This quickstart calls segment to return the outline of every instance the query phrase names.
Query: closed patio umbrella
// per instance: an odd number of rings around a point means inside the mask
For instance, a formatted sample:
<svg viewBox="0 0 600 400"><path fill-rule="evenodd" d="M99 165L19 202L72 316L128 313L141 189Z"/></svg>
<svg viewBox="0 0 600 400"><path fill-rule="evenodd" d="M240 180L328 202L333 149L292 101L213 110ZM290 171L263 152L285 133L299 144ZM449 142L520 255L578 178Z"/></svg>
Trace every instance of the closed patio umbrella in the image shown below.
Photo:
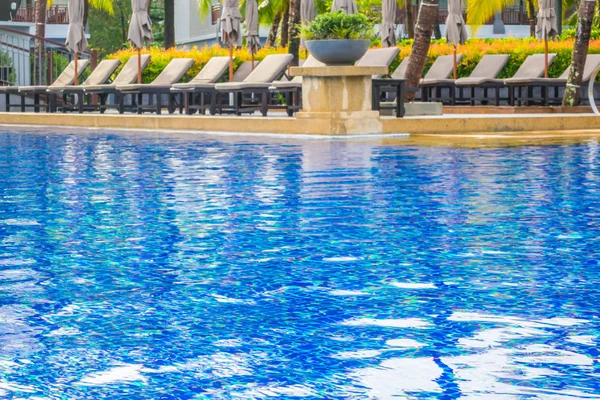
<svg viewBox="0 0 600 400"><path fill-rule="evenodd" d="M78 85L78 54L86 50L88 45L83 24L84 10L84 4L83 0L68 0L68 10L69 22L66 40L66 45L70 50L74 52L75 64L75 72L74 85Z"/></svg>
<svg viewBox="0 0 600 400"><path fill-rule="evenodd" d="M453 44L453 50L454 60L453 75L454 79L457 79L457 45L466 43L467 33L465 23L462 12L462 0L448 0L448 15L445 23L446 27L445 35L448 42Z"/></svg>
<svg viewBox="0 0 600 400"><path fill-rule="evenodd" d="M382 0L382 16L381 35L382 47L391 47L396 45L395 24L395 20L397 8L396 0Z"/></svg>
<svg viewBox="0 0 600 400"><path fill-rule="evenodd" d="M537 27L536 31L540 38L544 40L545 44L545 77L548 78L548 38L552 38L556 37L558 30L556 16L554 8L554 0L539 0L538 5L539 5L539 9L537 17Z"/></svg>
<svg viewBox="0 0 600 400"><path fill-rule="evenodd" d="M221 24L221 36L224 42L228 43L229 47L230 64L229 69L229 78L231 82L233 79L233 46L239 46L242 44L241 25L241 14L239 10L239 0L224 0L222 12L220 20Z"/></svg>
<svg viewBox="0 0 600 400"><path fill-rule="evenodd" d="M259 31L258 10L257 0L246 0L246 17L247 41L246 45L251 53L252 61L252 69L254 69L254 55L257 50L261 47L259 35Z"/></svg>
<svg viewBox="0 0 600 400"><path fill-rule="evenodd" d="M306 25L315 19L316 15L316 10L314 0L301 0L301 23L303 26ZM304 45L304 39L301 39L301 45Z"/></svg>
<svg viewBox="0 0 600 400"><path fill-rule="evenodd" d="M358 9L354 1L355 0L334 0L332 4L331 10L332 12L340 10L347 14L354 14L358 12Z"/></svg>
<svg viewBox="0 0 600 400"><path fill-rule="evenodd" d="M141 84L141 49L145 43L150 43L153 39L151 24L147 9L148 9L148 0L131 0L131 5L133 11L129 26L128 39L129 43L138 50L138 84Z"/></svg>

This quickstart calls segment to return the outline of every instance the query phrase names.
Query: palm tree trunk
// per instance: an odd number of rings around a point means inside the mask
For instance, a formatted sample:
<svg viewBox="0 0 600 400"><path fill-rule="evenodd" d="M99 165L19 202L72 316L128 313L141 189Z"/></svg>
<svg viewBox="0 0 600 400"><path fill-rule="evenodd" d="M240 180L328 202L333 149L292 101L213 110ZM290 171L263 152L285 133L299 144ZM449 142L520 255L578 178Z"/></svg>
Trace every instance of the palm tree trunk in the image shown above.
<svg viewBox="0 0 600 400"><path fill-rule="evenodd" d="M562 104L564 106L574 106L579 103L580 95L580 87L582 80L582 76L588 52L588 48L590 40L592 25L596 3L596 0L581 0L578 12L578 25L576 31L576 36L572 56L572 62Z"/></svg>
<svg viewBox="0 0 600 400"><path fill-rule="evenodd" d="M174 0L164 0L164 44L166 49L170 48L175 47L175 34L174 25L175 21L174 4Z"/></svg>
<svg viewBox="0 0 600 400"><path fill-rule="evenodd" d="M44 85L46 82L45 75L46 71L45 58L45 43L41 39L45 38L46 11L47 7L47 0L36 0L35 11L35 35L36 37L34 45L34 85Z"/></svg>
<svg viewBox="0 0 600 400"><path fill-rule="evenodd" d="M293 59L291 65L298 66L299 64L299 56L300 38L298 30L298 26L300 25L301 21L300 17L301 13L300 8L301 4L301 0L290 0L289 11L290 16L289 17L289 46L288 53L293 55Z"/></svg>
<svg viewBox="0 0 600 400"><path fill-rule="evenodd" d="M84 0L84 9L83 24L85 28L87 25L89 14L89 0Z"/></svg>
<svg viewBox="0 0 600 400"><path fill-rule="evenodd" d="M530 31L530 36L532 37L536 37L536 26L534 1L532 0L527 0L528 10L529 19Z"/></svg>
<svg viewBox="0 0 600 400"><path fill-rule="evenodd" d="M407 34L409 39L414 39L415 34L414 25L414 20L413 9L412 0L406 0L405 3L406 12L405 21L406 28Z"/></svg>
<svg viewBox="0 0 600 400"><path fill-rule="evenodd" d="M277 14L274 18L268 37L267 36L266 46L274 46L276 43L277 34L281 20L282 16L281 14Z"/></svg>
<svg viewBox="0 0 600 400"><path fill-rule="evenodd" d="M436 18L434 26L434 36L436 40L438 40L442 38L441 30L439 20L439 8L438 6L436 14Z"/></svg>
<svg viewBox="0 0 600 400"><path fill-rule="evenodd" d="M127 18L124 12L124 8L122 3L123 2L119 1L119 7L120 19L122 38L122 42L124 45L127 41L128 33Z"/></svg>
<svg viewBox="0 0 600 400"><path fill-rule="evenodd" d="M430 46L431 38L434 26L437 16L438 0L422 0L419 10L415 35L415 39L413 44L408 66L407 65L406 77L408 86L414 88L418 87L427 59L428 50ZM406 95L406 101L413 101L415 97L416 93L412 91L408 91Z"/></svg>
<svg viewBox="0 0 600 400"><path fill-rule="evenodd" d="M283 15L281 24L280 45L285 48L288 44L289 34L289 7L286 7L284 12Z"/></svg>

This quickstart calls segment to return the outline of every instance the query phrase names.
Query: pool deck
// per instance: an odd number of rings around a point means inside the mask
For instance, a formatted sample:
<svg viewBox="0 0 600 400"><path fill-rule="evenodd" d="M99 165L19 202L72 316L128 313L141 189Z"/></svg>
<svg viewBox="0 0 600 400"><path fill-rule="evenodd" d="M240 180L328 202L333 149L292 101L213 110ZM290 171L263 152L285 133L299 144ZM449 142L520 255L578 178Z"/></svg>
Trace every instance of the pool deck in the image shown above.
<svg viewBox="0 0 600 400"><path fill-rule="evenodd" d="M309 135L329 135L329 127L319 121L305 120L287 117L283 114L275 114L269 117L251 116L189 116L179 115L83 114L11 113L1 112L0 117L0 125L40 126L59 126L79 128L114 129L126 129L146 131L173 131L248 134ZM400 134L421 135L504 136L510 137L584 135L600 135L600 117L589 113L539 114L448 114L441 116L408 117L399 119L391 117L381 117L379 132L372 132L376 136L392 136Z"/></svg>

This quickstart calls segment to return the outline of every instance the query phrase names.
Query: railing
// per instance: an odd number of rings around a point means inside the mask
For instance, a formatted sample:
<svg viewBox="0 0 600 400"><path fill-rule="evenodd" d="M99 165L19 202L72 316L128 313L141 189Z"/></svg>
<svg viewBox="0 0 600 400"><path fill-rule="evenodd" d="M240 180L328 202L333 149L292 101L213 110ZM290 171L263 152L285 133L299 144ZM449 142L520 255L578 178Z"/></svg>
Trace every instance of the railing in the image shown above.
<svg viewBox="0 0 600 400"><path fill-rule="evenodd" d="M68 24L69 22L67 9L67 5L54 5L47 8L46 21L47 24ZM35 5L30 5L24 4L19 7L16 12L15 16L13 17L13 21L18 22L35 22Z"/></svg>
<svg viewBox="0 0 600 400"><path fill-rule="evenodd" d="M514 6L505 8L502 13L502 18L505 25L524 25L528 24L529 18L525 7ZM447 5L439 4L438 18L439 24L444 24L448 14L448 10ZM402 24L405 22L405 8L399 8L397 12L396 22ZM418 14L418 6L413 6L413 13L416 23L416 18ZM463 16L466 21L466 12L463 10ZM490 18L489 24L493 24L493 18Z"/></svg>
<svg viewBox="0 0 600 400"><path fill-rule="evenodd" d="M13 29L0 26L0 85L50 85L62 72L73 58L73 55L64 44L43 38L38 42L40 47L36 52L35 46L36 36ZM80 53L79 58L90 58L90 53Z"/></svg>
<svg viewBox="0 0 600 400"><path fill-rule="evenodd" d="M219 21L221 12L221 8L220 3L216 3L218 4L213 4L211 10L211 24L213 25L217 25Z"/></svg>

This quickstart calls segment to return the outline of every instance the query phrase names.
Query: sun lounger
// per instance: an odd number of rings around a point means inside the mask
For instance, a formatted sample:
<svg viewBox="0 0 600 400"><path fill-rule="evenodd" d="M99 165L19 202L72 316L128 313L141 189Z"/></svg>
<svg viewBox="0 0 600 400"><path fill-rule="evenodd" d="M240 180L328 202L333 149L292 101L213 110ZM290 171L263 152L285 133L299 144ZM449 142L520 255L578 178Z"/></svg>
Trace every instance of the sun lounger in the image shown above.
<svg viewBox="0 0 600 400"><path fill-rule="evenodd" d="M232 81L233 82L241 82L245 80L248 76L253 71L252 62L248 61L241 63L241 65L234 71L234 75ZM255 61L254 65L254 69L256 69L260 63L259 61Z"/></svg>
<svg viewBox="0 0 600 400"><path fill-rule="evenodd" d="M454 68L454 55L445 55L437 58L432 65L425 76L421 80L419 85L421 88L421 96L424 101L430 101L430 100L434 91L436 95L435 98L440 100L442 88L446 88L449 92L449 97L452 103L455 96L455 90L454 79L449 79L450 75L452 75ZM456 61L458 65L462 59L462 54L457 54Z"/></svg>
<svg viewBox="0 0 600 400"><path fill-rule="evenodd" d="M131 84L137 81L138 73L138 56L132 56L125 64L117 76L111 83L95 85L90 84L84 86L85 95L97 95L99 100L99 104L95 105L90 102L83 108L89 107L94 110L98 110L103 114L107 108L119 108L119 103L122 99L116 87L120 85ZM146 68L150 61L150 55L146 54L142 54L140 60L142 71ZM117 104L111 106L107 104L108 96L114 94L117 98Z"/></svg>
<svg viewBox="0 0 600 400"><path fill-rule="evenodd" d="M435 82L446 81L447 79L453 71L453 56L445 55L447 56L441 56L436 59L426 74L421 80L420 85L427 84ZM405 77L409 61L409 57L405 57L397 68L393 72L390 77L393 80L405 79ZM457 62L460 62L462 55L457 55ZM405 88L408 90L417 91L417 88Z"/></svg>
<svg viewBox="0 0 600 400"><path fill-rule="evenodd" d="M437 58L431 66L425 76L420 80L420 85L422 85L448 79L453 72L454 60L453 55L444 55ZM457 64L461 62L462 58L462 54L457 54Z"/></svg>
<svg viewBox="0 0 600 400"><path fill-rule="evenodd" d="M301 98L302 90L302 76L296 76L290 80L279 80L273 81L269 89L273 93L282 95L285 99L285 103L283 106L269 105L269 109L285 108L288 116L293 116L294 112L298 111L301 107L302 102ZM302 67L311 67L324 66L324 64L317 60L311 55L302 63Z"/></svg>
<svg viewBox="0 0 600 400"><path fill-rule="evenodd" d="M548 106L550 102L549 95L550 89L554 88L554 98L559 99L559 89L566 87L571 65L557 78L543 78L543 77L528 79L512 79L510 83L511 87L514 87L513 92L513 104L519 103L519 106L522 102L526 105L530 106L534 88L540 88L541 97L539 101L541 105ZM582 76L582 82L581 87L583 91L589 84L593 72L600 64L600 54L588 54Z"/></svg>
<svg viewBox="0 0 600 400"><path fill-rule="evenodd" d="M373 110L378 110L389 109L394 110L396 117L399 118L404 116L404 93L407 89L405 86L405 76L409 60L409 57L405 57L398 66L392 73L389 79L373 79L372 106ZM396 101L396 99L400 99L400 101Z"/></svg>
<svg viewBox="0 0 600 400"><path fill-rule="evenodd" d="M184 83L177 83L172 85L169 91L171 99L170 102L173 103L175 98L179 98L179 104L187 110L189 110L189 106L193 99L194 94L198 88L202 88L208 86L213 87L216 82L223 77L229 66L229 57L212 57L195 77L191 81ZM212 91L211 95L216 96L215 92ZM242 69L246 71L246 66ZM251 62L250 64L250 72L251 70ZM240 71L240 73L244 73L244 71Z"/></svg>
<svg viewBox="0 0 600 400"><path fill-rule="evenodd" d="M484 90L484 98L487 98L487 93L488 89L495 89L495 105L499 106L501 101L500 96L500 90L508 85L510 93L510 85L512 81L525 78L528 79L539 77L544 73L544 54L535 54L527 57L512 78L505 79L485 78L474 77L456 79L456 84L457 88L464 89L470 89L470 102L473 106L476 100L475 95L475 89L480 88ZM554 60L556 54L549 54L549 61L550 65ZM512 97L509 92L508 101L512 105Z"/></svg>
<svg viewBox="0 0 600 400"><path fill-rule="evenodd" d="M135 111L139 114L146 110L152 110L161 115L162 105L162 94L170 95L172 85L178 82L189 70L193 66L194 60L190 58L176 58L171 60L162 72L149 84L134 84L118 85L116 88L121 99L119 103L119 113L123 113L126 108L124 104L124 100L126 96L131 96L132 100L131 110ZM148 94L150 104L147 108L143 104L143 96ZM172 112L173 104L169 104L169 112ZM171 103L172 97L169 96L169 103Z"/></svg>
<svg viewBox="0 0 600 400"><path fill-rule="evenodd" d="M489 54L482 57L482 58L471 73L468 79L495 79L503 69L509 59L509 55L501 54ZM421 81L421 85L429 91L427 98L430 99L433 91L435 91L435 98L440 100L442 88L447 88L449 91L450 104L455 106L456 100L456 81L453 79L432 79L426 78Z"/></svg>
<svg viewBox="0 0 600 400"><path fill-rule="evenodd" d="M40 108L44 107L49 112L54 110L55 106L56 97L53 93L48 93L46 89L56 86L61 86L72 85L74 82L75 70L74 72L75 61L71 61L65 69L50 86L8 86L0 88L0 93L4 92L6 96L6 110L10 111L11 107L19 106L23 113L27 107L33 107L35 112L39 112ZM89 65L89 60L78 60L78 78ZM20 96L20 104L10 104L10 95L16 95ZM27 95L33 95L33 104L26 104L25 99ZM41 96L46 94L46 101L44 105L40 105Z"/></svg>
<svg viewBox="0 0 600 400"><path fill-rule="evenodd" d="M534 54L527 58L513 77L504 80L504 85L508 87L509 91L508 100L510 105L514 105L515 99L515 88L521 85L524 80L527 80L541 77L545 69L545 54ZM548 66L551 66L557 54L548 54Z"/></svg>
<svg viewBox="0 0 600 400"><path fill-rule="evenodd" d="M62 111L77 109L80 113L83 112L84 107L85 87L92 86L101 85L106 83L114 73L121 63L120 60L102 60L85 81L79 85L69 85L61 86L55 85L51 86L46 90L50 93L57 96L62 96ZM68 103L69 98L71 98L71 104L76 106L69 106ZM77 97L77 105L73 100Z"/></svg>
<svg viewBox="0 0 600 400"><path fill-rule="evenodd" d="M244 112L252 112L260 110L263 116L267 116L269 89L275 80L284 74L293 57L291 54L273 54L268 56L241 82L236 82L220 83L215 85L216 95L217 111L222 112L231 112L240 115ZM230 93L233 94L233 104L229 105L225 105L223 101ZM250 102L245 102L245 96L252 98ZM256 97L260 97L254 101Z"/></svg>
<svg viewBox="0 0 600 400"><path fill-rule="evenodd" d="M215 115L217 105L215 83L197 83L192 86L179 86L185 84L176 84L172 86L171 91L175 93L180 92L185 92L184 101L185 114L191 114L198 110L203 115L208 108L211 115ZM243 62L234 72L232 82L242 82L252 71L252 62ZM255 61L254 66L257 67L261 62Z"/></svg>
<svg viewBox="0 0 600 400"><path fill-rule="evenodd" d="M397 68L393 71L391 75L391 79L404 79L405 77L408 64L409 60L409 57L405 57L401 62Z"/></svg>
<svg viewBox="0 0 600 400"><path fill-rule="evenodd" d="M497 79L498 76L502 71L506 65L511 55L503 54L485 54L471 73L469 77L456 80L464 83L492 79ZM460 95L458 96L462 99L463 86L457 86L454 81L455 87L459 88ZM454 105L456 102L456 89L452 103ZM471 99L475 96L472 94L470 98Z"/></svg>
<svg viewBox="0 0 600 400"><path fill-rule="evenodd" d="M385 66L389 68L398 55L400 50L398 47L389 47L387 48L371 49L367 51L363 57L355 63L355 66ZM380 78L382 76L373 76L374 79Z"/></svg>

